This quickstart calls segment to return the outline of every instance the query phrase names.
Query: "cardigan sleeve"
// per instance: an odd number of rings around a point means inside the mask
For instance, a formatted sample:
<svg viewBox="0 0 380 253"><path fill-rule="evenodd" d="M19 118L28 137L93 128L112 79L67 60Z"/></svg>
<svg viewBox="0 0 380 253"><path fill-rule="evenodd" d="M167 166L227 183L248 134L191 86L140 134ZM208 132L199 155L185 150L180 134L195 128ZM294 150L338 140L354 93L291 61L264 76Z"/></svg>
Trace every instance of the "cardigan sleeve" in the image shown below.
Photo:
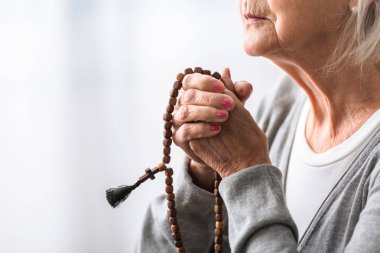
<svg viewBox="0 0 380 253"><path fill-rule="evenodd" d="M297 252L297 242L298 234L296 226L287 208L281 182L281 172L276 167L269 165L257 165L238 172L222 180L220 187L220 192L226 206L229 217L229 241L232 252Z"/></svg>
<svg viewBox="0 0 380 253"><path fill-rule="evenodd" d="M175 185L174 191L176 200L177 218L183 243L187 253L209 253L213 246L214 236L214 209L213 211L214 198L213 194L202 189L193 184L192 180L187 171L187 164L182 170L178 171L178 177L175 178L181 181ZM167 214L167 206L165 196L162 195L155 199L150 205L145 216L143 227L140 238L135 248L135 252L175 252L175 248L168 223ZM224 252L229 252L227 243Z"/></svg>
<svg viewBox="0 0 380 253"><path fill-rule="evenodd" d="M380 245L379 243L380 233L380 166L379 159L380 161L380 148L374 157L371 161L374 165L374 169L372 174L377 176L370 177L368 181L369 189L368 196L364 205L364 209L361 211L358 222L355 227L354 231L350 240L345 248L344 252L350 253L353 252L380 252Z"/></svg>

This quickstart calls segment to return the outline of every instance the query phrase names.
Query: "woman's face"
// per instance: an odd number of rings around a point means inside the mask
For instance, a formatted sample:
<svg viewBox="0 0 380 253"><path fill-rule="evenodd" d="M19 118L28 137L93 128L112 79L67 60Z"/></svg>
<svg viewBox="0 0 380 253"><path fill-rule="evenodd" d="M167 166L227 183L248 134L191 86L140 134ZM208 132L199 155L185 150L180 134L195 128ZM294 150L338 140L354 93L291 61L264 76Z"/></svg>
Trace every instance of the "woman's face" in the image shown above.
<svg viewBox="0 0 380 253"><path fill-rule="evenodd" d="M244 26L244 49L249 55L256 56L266 56L268 57L281 55L285 52L286 55L293 54L318 54L330 47L334 48L339 36L339 30L349 11L349 0L240 0L240 11Z"/></svg>

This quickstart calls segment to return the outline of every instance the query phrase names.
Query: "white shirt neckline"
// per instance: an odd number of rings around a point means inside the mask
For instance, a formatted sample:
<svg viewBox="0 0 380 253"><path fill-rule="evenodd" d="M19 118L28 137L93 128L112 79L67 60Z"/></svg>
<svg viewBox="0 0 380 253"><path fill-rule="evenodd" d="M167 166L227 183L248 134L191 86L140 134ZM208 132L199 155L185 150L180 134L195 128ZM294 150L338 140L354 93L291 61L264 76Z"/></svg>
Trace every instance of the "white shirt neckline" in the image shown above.
<svg viewBox="0 0 380 253"><path fill-rule="evenodd" d="M305 135L306 121L308 113L311 107L309 99L307 99L304 106L300 116L299 122L297 127L303 127L303 131L297 131L296 134L304 136L298 136L301 141L302 149L301 147L302 156L301 156L305 163L317 167L321 167L341 161L342 159L355 153L359 153L364 145L372 135L374 135L379 127L378 125L380 116L380 109L375 112L354 134L344 141L338 145L324 152L320 153L316 153L312 150L307 142Z"/></svg>

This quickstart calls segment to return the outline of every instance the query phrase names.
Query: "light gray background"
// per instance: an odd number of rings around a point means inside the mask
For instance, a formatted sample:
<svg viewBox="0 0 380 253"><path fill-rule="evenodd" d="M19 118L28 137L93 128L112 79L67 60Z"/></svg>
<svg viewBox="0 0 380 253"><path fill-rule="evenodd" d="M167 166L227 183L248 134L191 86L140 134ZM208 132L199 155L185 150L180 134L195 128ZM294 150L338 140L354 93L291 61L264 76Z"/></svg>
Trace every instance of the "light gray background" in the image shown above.
<svg viewBox="0 0 380 253"><path fill-rule="evenodd" d="M115 210L107 205L104 192L106 188L134 182L142 173L145 168L156 164L161 158L162 115L168 98L168 92L177 72L189 66L200 66L220 71L226 66L230 66L234 80L248 80L254 84L254 95L246 106L255 107L255 99L263 94L283 73L272 64L264 59L247 57L242 48L242 30L237 1L217 0L147 0L143 1L133 0L0 0L0 253L109 253L130 253L142 223L143 215L149 200L163 191L163 175L158 175L159 179L143 186L134 193L123 206ZM172 167L177 168L182 166L183 153L174 147Z"/></svg>

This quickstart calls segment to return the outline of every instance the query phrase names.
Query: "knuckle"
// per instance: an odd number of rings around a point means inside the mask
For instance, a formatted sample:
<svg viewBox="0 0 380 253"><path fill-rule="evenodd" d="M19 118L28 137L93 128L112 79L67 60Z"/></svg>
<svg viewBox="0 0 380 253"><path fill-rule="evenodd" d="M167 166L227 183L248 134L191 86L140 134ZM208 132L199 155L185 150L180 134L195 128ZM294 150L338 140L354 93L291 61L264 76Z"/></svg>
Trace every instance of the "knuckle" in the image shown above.
<svg viewBox="0 0 380 253"><path fill-rule="evenodd" d="M194 98L194 100L196 99L195 103L202 105L212 105L214 104L215 96L214 94L209 92L203 91L197 91L196 98Z"/></svg>
<svg viewBox="0 0 380 253"><path fill-rule="evenodd" d="M194 89L189 89L185 91L182 98L183 102L188 103L194 102L196 97L196 90Z"/></svg>
<svg viewBox="0 0 380 253"><path fill-rule="evenodd" d="M182 121L183 122L187 120L189 118L190 112L189 106L185 105L181 106L179 111L178 112L178 120Z"/></svg>
<svg viewBox="0 0 380 253"><path fill-rule="evenodd" d="M186 90L190 85L192 79L194 75L195 74L189 74L185 76L182 82L182 87Z"/></svg>
<svg viewBox="0 0 380 253"><path fill-rule="evenodd" d="M210 94L205 94L202 96L203 102L207 105L213 105L215 104L214 100L215 101L217 96L212 93Z"/></svg>

